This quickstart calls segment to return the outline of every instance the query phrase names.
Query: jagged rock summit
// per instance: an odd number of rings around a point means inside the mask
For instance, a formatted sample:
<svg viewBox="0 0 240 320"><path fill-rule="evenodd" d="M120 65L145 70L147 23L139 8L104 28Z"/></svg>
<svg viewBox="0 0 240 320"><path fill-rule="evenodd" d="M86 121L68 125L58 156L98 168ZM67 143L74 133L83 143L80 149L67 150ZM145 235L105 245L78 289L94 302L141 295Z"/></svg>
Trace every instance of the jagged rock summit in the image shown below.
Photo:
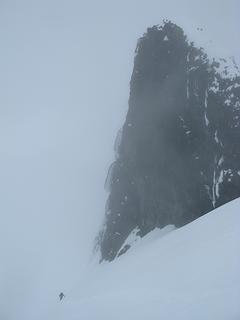
<svg viewBox="0 0 240 320"><path fill-rule="evenodd" d="M240 78L239 71L234 59L216 61L215 59L210 60L202 48L198 48L188 40L181 28L166 20L162 26L152 26L138 41L130 85L129 107L125 123L117 136L115 145L116 159L110 168L106 181L106 186L109 191L104 224L98 238L101 260L111 260L127 251L135 237L142 237L155 228L162 228L167 225L183 226L219 206L240 196Z"/></svg>

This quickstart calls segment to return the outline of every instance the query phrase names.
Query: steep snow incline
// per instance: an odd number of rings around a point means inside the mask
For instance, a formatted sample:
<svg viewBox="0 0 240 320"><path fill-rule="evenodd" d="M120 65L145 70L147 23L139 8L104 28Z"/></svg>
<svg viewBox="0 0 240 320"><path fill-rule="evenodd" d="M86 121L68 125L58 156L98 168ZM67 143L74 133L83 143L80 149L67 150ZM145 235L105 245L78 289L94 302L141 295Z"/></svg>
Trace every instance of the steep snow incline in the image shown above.
<svg viewBox="0 0 240 320"><path fill-rule="evenodd" d="M53 312L51 319L66 320L78 320L82 319L91 320L160 320L235 320L240 319L240 231L240 198L225 205L179 229L167 228L165 232L155 230L140 241L126 253L111 263L105 263L89 268L83 279L75 289L66 293L66 297Z"/></svg>

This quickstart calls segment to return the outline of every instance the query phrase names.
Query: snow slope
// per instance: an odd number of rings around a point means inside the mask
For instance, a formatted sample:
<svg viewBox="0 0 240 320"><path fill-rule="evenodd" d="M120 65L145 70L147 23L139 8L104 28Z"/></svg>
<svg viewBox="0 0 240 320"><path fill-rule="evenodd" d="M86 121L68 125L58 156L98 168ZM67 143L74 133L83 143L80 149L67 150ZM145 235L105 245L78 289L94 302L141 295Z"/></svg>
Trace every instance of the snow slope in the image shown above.
<svg viewBox="0 0 240 320"><path fill-rule="evenodd" d="M167 228L164 232L160 230L155 230L142 239L132 248L113 262L90 266L83 275L82 279L75 288L66 293L66 297L62 302L58 302L51 312L51 319L66 320L144 320L148 319L155 320L183 320L240 320L240 213L240 199L237 199L179 229Z"/></svg>

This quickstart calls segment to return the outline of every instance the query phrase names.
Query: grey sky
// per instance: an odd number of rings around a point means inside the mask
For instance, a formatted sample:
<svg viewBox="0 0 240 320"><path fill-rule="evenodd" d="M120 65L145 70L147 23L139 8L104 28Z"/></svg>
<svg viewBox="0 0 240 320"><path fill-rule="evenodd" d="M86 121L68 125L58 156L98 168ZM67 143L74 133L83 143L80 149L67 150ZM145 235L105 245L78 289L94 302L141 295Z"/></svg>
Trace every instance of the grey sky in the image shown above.
<svg viewBox="0 0 240 320"><path fill-rule="evenodd" d="M234 56L240 65L239 22L240 1L219 1L153 1L128 1L26 0L16 1L0 0L0 41L1 49L0 72L0 183L0 252L1 256L0 275L0 318L6 320L47 319L48 307L55 299L60 290L70 290L87 260L94 236L103 217L106 197L103 187L107 169L113 158L113 144L117 131L123 123L126 112L134 53L137 40L145 31L147 27L161 22L163 18L167 18L183 27L191 38L208 50L211 55ZM203 32L197 31L197 27L203 27Z"/></svg>

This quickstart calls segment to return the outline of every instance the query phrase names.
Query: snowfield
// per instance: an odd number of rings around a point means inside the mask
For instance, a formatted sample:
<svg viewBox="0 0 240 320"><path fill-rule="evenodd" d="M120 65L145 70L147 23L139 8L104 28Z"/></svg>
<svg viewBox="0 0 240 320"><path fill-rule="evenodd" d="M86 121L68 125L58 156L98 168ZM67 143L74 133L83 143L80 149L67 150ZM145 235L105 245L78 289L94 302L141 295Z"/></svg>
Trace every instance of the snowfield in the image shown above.
<svg viewBox="0 0 240 320"><path fill-rule="evenodd" d="M82 279L75 288L66 293L66 298L56 303L51 312L51 319L66 320L176 320L240 320L240 202L239 198L179 229L175 229L171 226L167 226L164 230L155 230L142 239L135 242L131 249L111 263L91 264L83 274Z"/></svg>

